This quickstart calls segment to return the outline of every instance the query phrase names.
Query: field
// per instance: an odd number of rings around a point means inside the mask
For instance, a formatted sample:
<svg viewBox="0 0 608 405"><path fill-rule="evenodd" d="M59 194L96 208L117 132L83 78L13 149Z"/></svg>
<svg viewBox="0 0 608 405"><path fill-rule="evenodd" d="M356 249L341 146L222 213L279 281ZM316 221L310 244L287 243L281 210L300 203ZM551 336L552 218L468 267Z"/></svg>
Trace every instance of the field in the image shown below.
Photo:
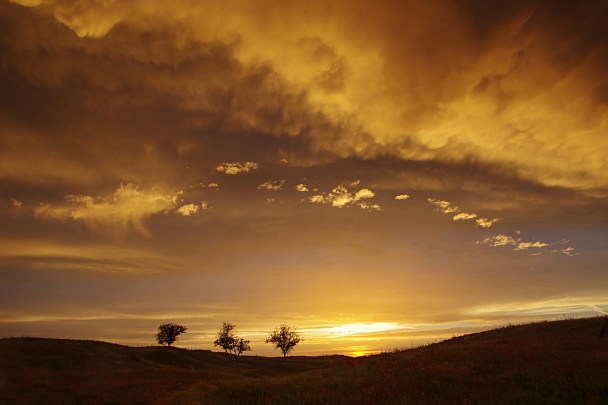
<svg viewBox="0 0 608 405"><path fill-rule="evenodd" d="M18 338L0 339L0 404L334 404L608 404L608 338L597 338L604 318L587 318L517 325L459 337L423 347L359 358L335 356L272 358L243 355L238 361L223 353L162 347L128 347L101 342L58 339Z"/></svg>

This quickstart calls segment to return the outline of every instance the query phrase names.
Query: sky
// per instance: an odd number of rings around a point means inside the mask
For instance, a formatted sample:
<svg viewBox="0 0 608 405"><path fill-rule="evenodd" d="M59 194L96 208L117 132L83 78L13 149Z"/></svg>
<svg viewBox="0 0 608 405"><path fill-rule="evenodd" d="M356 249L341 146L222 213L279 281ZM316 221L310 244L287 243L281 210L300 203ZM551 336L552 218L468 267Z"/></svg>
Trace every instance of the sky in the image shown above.
<svg viewBox="0 0 608 405"><path fill-rule="evenodd" d="M235 323L238 335L251 340L254 355L282 355L264 342L267 332L283 322L298 328L304 339L292 353L304 355L339 354L358 355L411 346L513 323L608 315L608 29L608 1L512 0L302 1L0 0L0 337L29 336L101 340L135 346L154 345L157 326L169 321L189 327L177 346L222 351L212 343L223 322Z"/></svg>

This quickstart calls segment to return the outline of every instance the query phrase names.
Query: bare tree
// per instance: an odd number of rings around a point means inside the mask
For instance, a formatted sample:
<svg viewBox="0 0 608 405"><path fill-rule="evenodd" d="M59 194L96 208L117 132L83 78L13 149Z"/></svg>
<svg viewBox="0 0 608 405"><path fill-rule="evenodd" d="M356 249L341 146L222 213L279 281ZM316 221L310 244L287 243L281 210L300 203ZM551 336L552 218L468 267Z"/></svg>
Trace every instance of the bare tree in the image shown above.
<svg viewBox="0 0 608 405"><path fill-rule="evenodd" d="M270 331L268 338L266 339L266 343L271 343L275 345L275 348L279 348L282 352L285 360L286 356L299 342L303 340L298 333L295 328L288 325L283 324Z"/></svg>
<svg viewBox="0 0 608 405"><path fill-rule="evenodd" d="M186 333L187 328L182 325L170 323L161 324L158 328L158 332L155 336L157 340L158 344L165 345L165 344L169 347L178 340L178 336L182 333Z"/></svg>
<svg viewBox="0 0 608 405"><path fill-rule="evenodd" d="M223 348L226 353L233 350L237 339L235 325L231 323L224 322L221 329L217 333L217 337L214 342L214 346L219 346Z"/></svg>

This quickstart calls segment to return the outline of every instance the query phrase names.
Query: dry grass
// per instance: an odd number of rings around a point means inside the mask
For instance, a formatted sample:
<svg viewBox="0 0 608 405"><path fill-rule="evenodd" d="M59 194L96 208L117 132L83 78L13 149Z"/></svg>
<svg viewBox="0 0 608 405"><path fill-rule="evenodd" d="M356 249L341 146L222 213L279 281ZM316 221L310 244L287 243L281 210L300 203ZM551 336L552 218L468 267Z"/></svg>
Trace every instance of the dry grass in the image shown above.
<svg viewBox="0 0 608 405"><path fill-rule="evenodd" d="M238 362L221 353L161 347L133 348L100 342L22 338L0 340L0 404L256 404L489 404L553 404L608 404L608 339L599 339L597 335L603 323L603 318L587 318L513 326L455 338L429 346L355 359L338 356L310 357L271 358L251 356L241 357Z"/></svg>

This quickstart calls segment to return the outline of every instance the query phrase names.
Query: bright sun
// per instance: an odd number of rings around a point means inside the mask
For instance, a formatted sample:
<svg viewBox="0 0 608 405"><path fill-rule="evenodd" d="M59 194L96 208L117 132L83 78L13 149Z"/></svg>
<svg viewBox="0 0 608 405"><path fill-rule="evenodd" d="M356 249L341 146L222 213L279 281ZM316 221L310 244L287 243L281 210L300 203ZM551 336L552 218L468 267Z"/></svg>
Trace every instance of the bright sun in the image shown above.
<svg viewBox="0 0 608 405"><path fill-rule="evenodd" d="M345 354L348 356L353 357L360 357L368 355L373 353L373 351L369 351L369 349L357 349L361 346L358 346L354 348L356 349L349 352Z"/></svg>

